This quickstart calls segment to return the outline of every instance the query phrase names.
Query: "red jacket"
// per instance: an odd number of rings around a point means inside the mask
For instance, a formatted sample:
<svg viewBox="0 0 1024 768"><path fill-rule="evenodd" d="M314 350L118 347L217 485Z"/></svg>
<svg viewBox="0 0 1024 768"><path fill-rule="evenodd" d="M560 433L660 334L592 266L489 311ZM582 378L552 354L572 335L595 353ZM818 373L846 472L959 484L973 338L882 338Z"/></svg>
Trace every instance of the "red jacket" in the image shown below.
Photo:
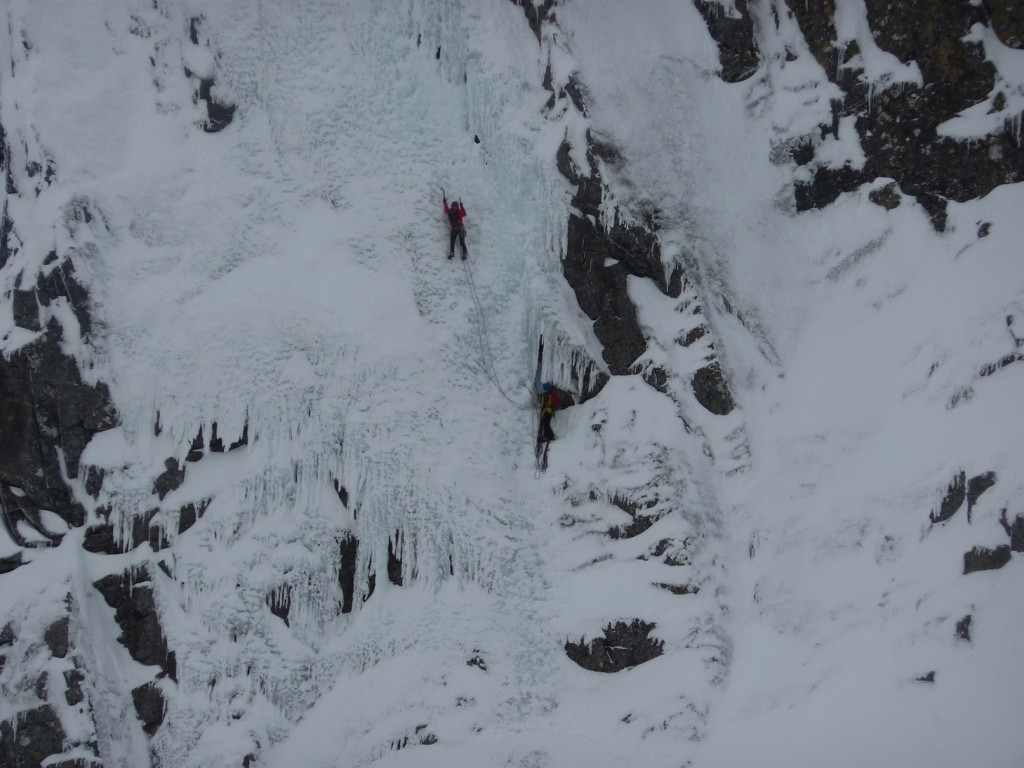
<svg viewBox="0 0 1024 768"><path fill-rule="evenodd" d="M447 216L452 209L458 212L458 226L463 227L463 221L467 214L465 207L457 202L449 206L447 202L444 202L444 212Z"/></svg>

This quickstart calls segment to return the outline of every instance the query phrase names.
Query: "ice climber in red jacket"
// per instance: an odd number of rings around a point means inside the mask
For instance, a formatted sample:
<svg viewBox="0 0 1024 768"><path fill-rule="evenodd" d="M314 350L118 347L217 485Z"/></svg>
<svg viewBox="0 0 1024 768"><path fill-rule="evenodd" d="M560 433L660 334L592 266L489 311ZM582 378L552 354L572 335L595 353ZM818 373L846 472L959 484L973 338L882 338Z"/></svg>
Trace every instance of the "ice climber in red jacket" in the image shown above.
<svg viewBox="0 0 1024 768"><path fill-rule="evenodd" d="M466 233L463 221L466 216L467 212L461 202L456 202L449 206L447 199L444 197L444 211L448 218L451 230L449 253L448 259L454 258L456 238L461 244L463 261L467 258L468 253L465 240Z"/></svg>

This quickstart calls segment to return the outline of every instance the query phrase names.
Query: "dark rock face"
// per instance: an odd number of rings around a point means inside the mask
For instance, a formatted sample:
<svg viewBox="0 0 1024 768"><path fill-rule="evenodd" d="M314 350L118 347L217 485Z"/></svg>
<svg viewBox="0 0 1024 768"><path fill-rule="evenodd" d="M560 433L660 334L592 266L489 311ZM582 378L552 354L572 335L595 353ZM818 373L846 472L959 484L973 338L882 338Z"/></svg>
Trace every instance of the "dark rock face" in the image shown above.
<svg viewBox="0 0 1024 768"><path fill-rule="evenodd" d="M89 528L85 534L83 541L83 549L92 553L119 554L123 549L116 544L114 537L114 531L112 525L101 525L101 526Z"/></svg>
<svg viewBox="0 0 1024 768"><path fill-rule="evenodd" d="M553 9L555 5L555 0L541 0L538 2L521 2L521 0L511 0L517 5L521 6L527 18L529 24L536 36L539 43L541 39L541 31L543 23L553 16Z"/></svg>
<svg viewBox="0 0 1024 768"><path fill-rule="evenodd" d="M996 473L990 471L974 477L968 481L966 494L967 502L967 512L968 520L971 520L972 512L973 508L982 494L990 488L995 485L997 477Z"/></svg>
<svg viewBox="0 0 1024 768"><path fill-rule="evenodd" d="M131 529L126 539L120 541L116 539L113 525L106 521L109 517L109 510L100 507L98 514L105 521L88 529L83 540L83 549L95 553L116 555L132 550L148 542L155 553L172 546L167 533L168 523L176 529L178 536L191 528L203 515L211 500L207 499L196 504L190 503L182 506L178 512L176 527L172 516L169 520L166 516L174 514L165 512L165 517L157 523L153 523L160 511L157 507L132 517Z"/></svg>
<svg viewBox="0 0 1024 768"><path fill-rule="evenodd" d="M640 555L638 559L647 560L654 558L663 558L663 564L671 566L683 566L689 564L688 549L692 543L689 537L680 542L671 538L662 539L650 547L648 553Z"/></svg>
<svg viewBox="0 0 1024 768"><path fill-rule="evenodd" d="M1011 525L1008 521L1006 511L1004 510L1001 518L1001 522L1007 534L1011 538L1010 547L1013 552L1024 553L1024 516L1018 515Z"/></svg>
<svg viewBox="0 0 1024 768"><path fill-rule="evenodd" d="M179 535L187 531L202 517L210 503L211 499L206 499L197 505L193 503L188 504L182 507L179 511L177 531ZM161 547L164 548L169 545L165 542Z"/></svg>
<svg viewBox="0 0 1024 768"><path fill-rule="evenodd" d="M655 585L672 593L673 594L682 596L683 595L698 594L700 590L695 586L687 584L679 585L680 584L658 583Z"/></svg>
<svg viewBox="0 0 1024 768"><path fill-rule="evenodd" d="M70 525L79 527L84 521L84 512L72 500L61 476L57 453L62 450L70 477L78 477L80 454L93 435L117 424L107 388L103 385L93 387L82 382L75 362L61 353L62 330L56 321L51 321L42 339L26 347L9 360L0 359L0 480L22 489L25 501L35 507L54 511Z"/></svg>
<svg viewBox="0 0 1024 768"><path fill-rule="evenodd" d="M608 625L604 630L604 638L595 638L588 645L583 637L578 643L566 642L565 650L570 659L585 669L601 672L615 672L639 665L662 654L664 642L649 637L656 625L635 618L629 625L621 621Z"/></svg>
<svg viewBox="0 0 1024 768"><path fill-rule="evenodd" d="M291 603L291 590L289 586L285 586L276 590L266 597L266 602L272 613L283 621L286 626L290 626L289 614Z"/></svg>
<svg viewBox="0 0 1024 768"><path fill-rule="evenodd" d="M69 619L66 616L50 625L44 633L44 640L52 655L57 658L65 658L69 650Z"/></svg>
<svg viewBox="0 0 1024 768"><path fill-rule="evenodd" d="M194 102L202 101L206 103L207 118L202 125L202 129L208 133L217 133L224 129L232 122L236 108L234 104L226 103L214 97L212 93L216 83L214 77L201 77L185 68L185 74L192 80L195 90L193 97ZM204 31L205 19L201 15L190 18L189 29L189 41L192 45L199 46L212 47L209 35Z"/></svg>
<svg viewBox="0 0 1024 768"><path fill-rule="evenodd" d="M185 469L178 466L177 460L173 458L168 458L165 463L166 471L159 476L154 483L153 491L161 501L170 492L180 487L184 481L185 475Z"/></svg>
<svg viewBox="0 0 1024 768"><path fill-rule="evenodd" d="M236 105L223 103L213 97L212 92L215 82L213 78L202 78L197 91L197 99L206 102L207 114L207 119L203 124L203 130L209 133L216 133L227 127L232 121L236 109Z"/></svg>
<svg viewBox="0 0 1024 768"><path fill-rule="evenodd" d="M66 734L54 709L48 705L43 705L19 714L14 722L8 721L0 722L0 764L9 768L38 768L46 758L63 753Z"/></svg>
<svg viewBox="0 0 1024 768"><path fill-rule="evenodd" d="M154 735L164 720L165 704L163 695L157 685L151 682L136 688L132 691L133 704L147 734Z"/></svg>
<svg viewBox="0 0 1024 768"><path fill-rule="evenodd" d="M76 758L71 760L55 762L50 764L49 768L104 768L103 764L98 759L84 758Z"/></svg>
<svg viewBox="0 0 1024 768"><path fill-rule="evenodd" d="M798 210L821 207L835 200L838 196L878 177L893 177L901 190L916 197L929 213L937 230L944 230L946 200L963 201L983 196L996 186L1024 179L1024 152L1010 131L962 142L938 135L937 127L965 109L988 99L995 82L993 66L985 59L980 45L963 41L973 23L991 23L1004 39L1018 40L1021 28L1019 4L1004 0L978 5L929 0L909 4L890 0L867 0L868 21L877 45L905 62L917 62L924 84L871 92L859 78L861 71L845 65L859 52L856 45L839 44L835 36L833 0L786 0L812 50L828 77L845 92L845 100L833 104L833 125L822 127L822 136L838 131L838 118L855 114L856 126L867 159L863 169L817 167L812 181L798 186L796 200ZM997 112L1006 107L995 98L991 108Z"/></svg>
<svg viewBox="0 0 1024 768"><path fill-rule="evenodd" d="M961 472L953 478L948 487L937 512L932 512L929 516L933 523L944 522L954 515L958 509L962 507L967 496L967 472Z"/></svg>
<svg viewBox="0 0 1024 768"><path fill-rule="evenodd" d="M8 162L9 152L7 141L6 131L1 123L0 126L0 171L4 176L6 194L17 194ZM0 268L6 263L6 251L0 256L4 257L0 261ZM4 222L8 221L6 206L5 207L3 218Z"/></svg>
<svg viewBox="0 0 1024 768"><path fill-rule="evenodd" d="M693 390L698 402L710 412L717 415L726 415L732 411L735 406L731 393L723 376L719 363L716 362L697 371L694 375L692 380Z"/></svg>
<svg viewBox="0 0 1024 768"><path fill-rule="evenodd" d="M1008 46L1019 49L1024 48L1024 8L1018 0L983 0L983 6L989 15L993 29L1002 42Z"/></svg>
<svg viewBox="0 0 1024 768"><path fill-rule="evenodd" d="M894 181L884 186L869 193L869 200L874 203L888 210L892 210L901 204L901 197Z"/></svg>
<svg viewBox="0 0 1024 768"><path fill-rule="evenodd" d="M19 327L32 331L38 331L42 330L39 320L39 306L35 292L16 289L13 293L12 300L12 308L15 324Z"/></svg>
<svg viewBox="0 0 1024 768"><path fill-rule="evenodd" d="M987 364L980 369L979 375L983 377L987 377L992 375L1004 368L1012 364L1019 362L1024 361L1024 353L1016 352L1005 355L995 362Z"/></svg>
<svg viewBox="0 0 1024 768"><path fill-rule="evenodd" d="M341 541L341 550L340 565L338 577L339 585L342 589L343 599L342 613L350 613L353 607L359 542L355 536L348 536Z"/></svg>
<svg viewBox="0 0 1024 768"><path fill-rule="evenodd" d="M753 24L746 0L737 0L735 4L736 16L731 16L725 13L721 5L707 0L694 0L694 4L703 17L711 35L719 47L719 55L722 67L721 78L726 82L739 82L750 77L759 65L758 51L754 38Z"/></svg>
<svg viewBox="0 0 1024 768"><path fill-rule="evenodd" d="M686 336L676 341L680 346L689 347L702 338L707 334L707 326L702 324L694 328L686 334Z"/></svg>
<svg viewBox="0 0 1024 768"><path fill-rule="evenodd" d="M651 527L660 519L662 515L635 515L633 521L628 524L614 527L609 530L608 534L612 540L633 538L643 533Z"/></svg>
<svg viewBox="0 0 1024 768"><path fill-rule="evenodd" d="M964 575L978 571L999 569L1006 565L1011 559L1011 549L1009 545L1004 545L991 549L980 547L975 547L964 555Z"/></svg>
<svg viewBox="0 0 1024 768"><path fill-rule="evenodd" d="M629 276L652 280L664 295L677 299L683 292L683 269L677 263L667 275L658 236L660 211L652 208L630 211L628 216L616 206L609 222L607 190L602 174L609 169L621 170L626 162L618 148L587 130L584 169L573 160L573 146L564 139L554 156L557 169L575 188L567 234L567 247L563 259L563 276L573 290L581 309L593 322L593 330L602 347L602 357L611 375L642 374L646 383L664 394L670 394L669 373L655 365L637 371L636 362L648 349L648 342L628 292ZM723 12L721 6L706 0L694 0L720 46L724 78L733 82L746 78L757 68L758 57L747 0L737 0L734 11ZM713 412L729 413L734 406L720 367L715 365L697 378L698 398ZM542 85L553 93L546 108L552 110L558 101L567 99L578 114L588 118L590 102L586 87L575 74L557 89L549 65ZM547 21L555 23L552 0L545 0L544 4L520 3L540 40L540 27ZM591 384L589 362L580 398L587 400L603 388L605 375L600 371ZM635 224L626 220L635 214ZM693 344L699 335L685 342Z"/></svg>
<svg viewBox="0 0 1024 768"><path fill-rule="evenodd" d="M972 614L968 614L957 622L955 631L957 639L969 642L971 639Z"/></svg>
<svg viewBox="0 0 1024 768"><path fill-rule="evenodd" d="M640 327L636 310L627 293L627 278L631 275L653 280L665 295L678 297L682 289L682 269L677 267L667 279L662 261L654 213L645 214L643 224L626 224L616 211L613 222L604 221L602 206L605 192L600 167L601 162L614 166L621 165L623 161L617 149L588 133L587 159L589 167L587 176L572 162L569 143L563 142L556 156L557 169L578 188L572 202L583 215L572 215L569 222L566 253L563 263L563 274L575 293L581 309L594 321L594 331L603 347L603 357L613 376L632 373L632 364L647 350L647 342ZM586 95L580 83L572 81L566 91L579 111L586 115Z"/></svg>
<svg viewBox="0 0 1024 768"><path fill-rule="evenodd" d="M950 483L940 505L939 509L930 513L930 519L933 524L943 522L950 519L961 507L966 497L966 473L960 472Z"/></svg>
<svg viewBox="0 0 1024 768"><path fill-rule="evenodd" d="M996 484L997 477L996 473L990 471L972 477L968 480L965 472L961 471L950 483L940 505L939 509L930 513L930 519L933 524L944 522L952 518L966 500L968 522L970 522L973 509L982 494Z"/></svg>
<svg viewBox="0 0 1024 768"><path fill-rule="evenodd" d="M797 184L794 192L797 211L803 211L827 206L836 200L844 193L853 191L870 179L864 172L854 170L847 166L839 168L818 167L815 171L813 181L808 184Z"/></svg>
<svg viewBox="0 0 1024 768"><path fill-rule="evenodd" d="M394 541L389 540L388 547L388 557L387 568L388 578L391 583L397 586L403 586L402 562L396 551L396 547ZM400 538L400 534L396 534L396 539Z"/></svg>
<svg viewBox="0 0 1024 768"><path fill-rule="evenodd" d="M85 678L83 671L77 667L64 673L66 687L65 694L65 698L69 706L73 706L80 703L84 700L84 696L81 685Z"/></svg>
<svg viewBox="0 0 1024 768"><path fill-rule="evenodd" d="M62 452L69 477L78 478L81 453L94 434L117 425L117 419L106 385L89 386L83 382L74 360L61 353L64 330L53 318L45 328L40 327L38 309L60 299L66 300L77 318L81 332L87 336L91 327L88 296L76 278L72 263L51 253L47 261L53 267L39 278L35 288L16 291L14 297L15 320L21 327L41 333L39 338L8 359L0 359L0 492L5 522L17 544L26 544L16 532L18 522L24 521L53 543L60 541L39 523L38 509L53 510L71 526L81 526L85 514L64 485L57 453ZM70 207L72 221L93 219L86 202L76 201Z"/></svg>
<svg viewBox="0 0 1024 768"><path fill-rule="evenodd" d="M647 499L642 503L635 501L627 496L616 493L611 497L611 503L631 516L632 522L625 525L615 526L609 529L608 534L612 540L633 538L643 533L651 527L668 513L663 510L656 513L642 514L642 510L649 510L655 508L659 502L657 497Z"/></svg>
<svg viewBox="0 0 1024 768"><path fill-rule="evenodd" d="M127 648L132 658L142 664L159 666L164 674L176 681L176 667L173 654L169 653L159 620L152 589L146 582L150 581L150 573L144 565L135 570L129 570L120 575L112 574L101 579L93 585L103 596L108 605L115 609L115 619L122 631L119 641Z"/></svg>
<svg viewBox="0 0 1024 768"><path fill-rule="evenodd" d="M575 292L581 308L594 322L595 333L604 347L603 357L613 375L628 374L634 361L647 350L647 342L640 328L635 307L628 297L626 279L629 273L621 261L607 266L605 261L608 256L609 242L604 233L587 218L572 216L569 223L568 250L563 267L565 278Z"/></svg>
<svg viewBox="0 0 1024 768"><path fill-rule="evenodd" d="M119 542L115 539L113 526L107 523L91 528L86 532L83 542L83 548L89 552L113 555L132 550L149 540L150 534L150 523L157 513L157 509L152 509L133 518L131 531L127 540Z"/></svg>

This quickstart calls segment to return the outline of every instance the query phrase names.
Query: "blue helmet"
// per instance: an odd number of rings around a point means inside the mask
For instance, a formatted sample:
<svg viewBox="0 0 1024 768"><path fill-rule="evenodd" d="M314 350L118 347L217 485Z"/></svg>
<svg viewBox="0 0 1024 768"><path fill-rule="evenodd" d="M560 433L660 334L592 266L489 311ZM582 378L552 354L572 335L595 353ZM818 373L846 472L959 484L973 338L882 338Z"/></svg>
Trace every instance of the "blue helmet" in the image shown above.
<svg viewBox="0 0 1024 768"><path fill-rule="evenodd" d="M552 390L554 388L552 383L550 382L545 382L542 386L543 391L548 392Z"/></svg>

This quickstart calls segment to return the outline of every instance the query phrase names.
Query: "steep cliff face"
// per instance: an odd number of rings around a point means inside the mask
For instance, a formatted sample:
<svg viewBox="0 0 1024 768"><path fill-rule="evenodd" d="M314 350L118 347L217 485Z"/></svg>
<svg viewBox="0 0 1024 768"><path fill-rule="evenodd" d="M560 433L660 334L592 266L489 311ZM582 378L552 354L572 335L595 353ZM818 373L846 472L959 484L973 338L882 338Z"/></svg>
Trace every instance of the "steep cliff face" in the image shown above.
<svg viewBox="0 0 1024 768"><path fill-rule="evenodd" d="M17 154L5 143L3 155L7 192L0 268L5 276L5 355L0 361L0 419L3 425L0 452L0 514L7 537L18 549L2 559L10 590L24 591L38 579L27 566L49 562L67 533L86 524L87 512L76 493L77 488L97 489L103 478L82 464L83 451L94 436L117 425L117 415L105 382L84 382L81 371L93 331L93 309L86 290L76 276L75 264L86 262L97 253L92 227L99 225L85 200L74 200L61 212L64 246L35 261L32 254L39 246L22 236L29 214L22 206L24 227L13 214L25 191L28 199L58 180L53 161L26 150ZM40 606L28 618L9 617L3 631L4 698L13 705L0 726L0 751L8 765L100 765L97 736L88 691L95 672L71 636L71 626L81 624L81 604L72 596L70 584L46 585ZM15 157L24 166L11 169Z"/></svg>
<svg viewBox="0 0 1024 768"><path fill-rule="evenodd" d="M926 749L952 764L984 742L1001 758L1014 753L997 663L1018 628L1006 607L1024 542L1017 438L1003 429L1021 372L1024 287L1011 257L1022 155L1024 15L1016 2L712 0L647 8L611 0L409 3L400 10L357 2L142 4L95 9L13 0L0 56L0 159L6 193L0 225L0 584L0 762L16 766L372 765L412 747L423 764L566 765L630 759L653 765L730 765L773 754L823 761L798 729L820 710L846 713L817 723L831 744L853 744L836 722L846 717L879 733L880 766L952 712L951 700L986 689L978 734ZM534 459L533 380L555 380L578 404L557 414L548 472ZM438 186L469 206L470 262L445 263ZM870 718L910 708L904 733L888 733ZM859 696L859 675L882 693Z"/></svg>

